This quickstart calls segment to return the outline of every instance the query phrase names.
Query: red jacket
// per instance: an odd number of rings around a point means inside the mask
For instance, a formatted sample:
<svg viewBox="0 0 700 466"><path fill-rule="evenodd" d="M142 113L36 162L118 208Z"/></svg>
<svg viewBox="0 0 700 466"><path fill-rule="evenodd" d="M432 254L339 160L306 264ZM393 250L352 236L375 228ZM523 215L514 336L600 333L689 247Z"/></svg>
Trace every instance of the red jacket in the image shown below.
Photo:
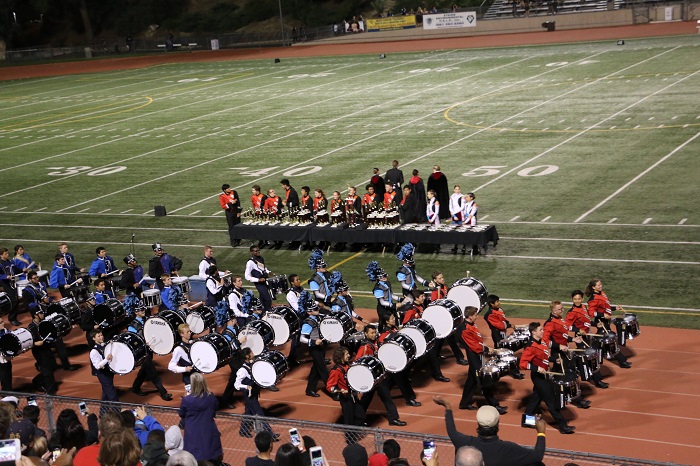
<svg viewBox="0 0 700 466"><path fill-rule="evenodd" d="M266 198L267 200L267 196L261 193L260 194L251 196L251 203L254 210L259 211L263 208Z"/></svg>
<svg viewBox="0 0 700 466"><path fill-rule="evenodd" d="M392 328L387 330L386 330L379 336L378 341L379 344L383 344L385 339L391 334L398 331L398 329L396 328Z"/></svg>
<svg viewBox="0 0 700 466"><path fill-rule="evenodd" d="M580 307L573 307L566 313L566 324L569 328L569 331L577 332L579 331L585 334L589 333L591 324L591 319L585 305Z"/></svg>
<svg viewBox="0 0 700 466"><path fill-rule="evenodd" d="M326 388L329 392L333 392L336 387L338 391L341 390L345 390L350 391L347 379L347 373L349 366L347 365L342 366L340 365L335 365L331 370L328 377L327 382Z"/></svg>
<svg viewBox="0 0 700 466"><path fill-rule="evenodd" d="M553 344L560 345L567 345L570 338L568 332L569 328L563 319L550 315L543 327L544 332L542 340L544 344L551 348Z"/></svg>
<svg viewBox="0 0 700 466"><path fill-rule="evenodd" d="M488 316L487 321L492 327L497 329L501 331L505 331L508 328L509 324L504 312L499 308L492 308L492 309Z"/></svg>
<svg viewBox="0 0 700 466"><path fill-rule="evenodd" d="M588 302L588 307L589 315L594 316L603 317L603 315L611 316L614 309L615 311L615 306L611 306L610 302L607 296L604 292L599 293L594 293L590 298Z"/></svg>
<svg viewBox="0 0 700 466"><path fill-rule="evenodd" d="M276 215L280 214L281 210L281 200L279 196L269 197L265 200L264 205L264 211Z"/></svg>
<svg viewBox="0 0 700 466"><path fill-rule="evenodd" d="M467 322L465 328L460 336L469 349L473 352L479 354L483 353L483 339L476 325L471 323Z"/></svg>
<svg viewBox="0 0 700 466"><path fill-rule="evenodd" d="M519 365L521 370L536 370L536 367L540 367L548 371L549 366L548 362L550 354L548 347L541 342L533 340L530 345L526 346L522 353Z"/></svg>
<svg viewBox="0 0 700 466"><path fill-rule="evenodd" d="M358 350L355 356L354 361L364 356L375 356L377 349L377 344L369 341L361 346Z"/></svg>
<svg viewBox="0 0 700 466"><path fill-rule="evenodd" d="M445 285L438 285L431 293L431 301L434 301L440 299L444 299L447 297L448 287Z"/></svg>
<svg viewBox="0 0 700 466"><path fill-rule="evenodd" d="M414 305L405 313L403 318L402 325L404 325L413 319L417 319L421 318L422 314L422 310L420 306Z"/></svg>
<svg viewBox="0 0 700 466"><path fill-rule="evenodd" d="M231 208L229 203L233 202L235 199L235 191L233 191L229 194L223 193L219 195L219 199L221 208L225 210L230 210L236 208Z"/></svg>

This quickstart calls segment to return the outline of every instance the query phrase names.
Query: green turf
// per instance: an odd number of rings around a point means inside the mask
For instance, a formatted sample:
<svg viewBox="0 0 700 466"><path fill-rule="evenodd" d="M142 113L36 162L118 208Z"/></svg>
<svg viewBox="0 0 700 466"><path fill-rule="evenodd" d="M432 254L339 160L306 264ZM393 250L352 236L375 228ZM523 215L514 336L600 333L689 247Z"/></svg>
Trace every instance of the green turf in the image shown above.
<svg viewBox="0 0 700 466"><path fill-rule="evenodd" d="M384 60L363 56L286 59L278 65L267 61L190 63L108 73L0 82L0 214L0 244L11 247L22 241L32 257L49 267L57 241L67 240L83 266L91 261L95 247L103 243L116 259L129 252L130 235L135 234L136 252L144 261L151 255L149 244L158 240L185 261L187 273L194 273L202 245L215 244L218 261L235 272L242 272L247 252L227 248L228 239L216 197L223 182L236 186L247 204L252 183L279 190L278 180L287 176L298 189L303 184L329 192L366 184L374 165L385 170L396 157L406 173L416 167L426 179L433 164L440 164L451 183L476 192L483 224L496 224L501 238L498 247L473 260L459 254L417 255L418 271L425 275L438 268L452 281L469 271L508 303L509 316L546 317L545 306L520 301L568 300L571 289L584 287L591 277L601 277L612 301L638 311L642 324L700 328L696 316L700 236L697 202L700 179L700 123L697 101L700 90L700 51L693 36L629 41L622 47L607 43L393 54ZM392 256L368 251L339 266L355 291L370 291L363 267L373 258L392 273L399 262ZM307 254L284 250L264 252L270 267L277 272L308 274ZM156 219L151 211L156 204L165 205L170 215ZM329 256L330 265L355 255L347 252ZM371 308L373 300L358 296L360 303ZM115 173L94 176L97 169Z"/></svg>

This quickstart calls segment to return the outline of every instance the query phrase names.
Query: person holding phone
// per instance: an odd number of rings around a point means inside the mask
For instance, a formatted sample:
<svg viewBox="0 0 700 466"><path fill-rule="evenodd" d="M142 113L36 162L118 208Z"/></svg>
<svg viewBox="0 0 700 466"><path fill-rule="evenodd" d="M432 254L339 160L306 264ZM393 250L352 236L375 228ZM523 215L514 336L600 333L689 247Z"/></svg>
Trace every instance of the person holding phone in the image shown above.
<svg viewBox="0 0 700 466"><path fill-rule="evenodd" d="M273 448L273 435L269 432L264 430L257 433L254 440L257 452L256 456L246 458L245 462L245 466L274 466L275 463L271 456Z"/></svg>
<svg viewBox="0 0 700 466"><path fill-rule="evenodd" d="M485 464L496 466L525 466L537 464L543 460L546 447L546 423L538 415L535 425L537 436L534 448L527 448L512 442L501 440L498 436L500 415L494 407L486 405L481 407L477 412L476 418L477 424L477 437L471 436L457 431L451 403L445 398L441 396L434 396L433 400L436 404L445 407L445 419L446 429L452 443L456 450L466 446L474 447L482 453Z"/></svg>

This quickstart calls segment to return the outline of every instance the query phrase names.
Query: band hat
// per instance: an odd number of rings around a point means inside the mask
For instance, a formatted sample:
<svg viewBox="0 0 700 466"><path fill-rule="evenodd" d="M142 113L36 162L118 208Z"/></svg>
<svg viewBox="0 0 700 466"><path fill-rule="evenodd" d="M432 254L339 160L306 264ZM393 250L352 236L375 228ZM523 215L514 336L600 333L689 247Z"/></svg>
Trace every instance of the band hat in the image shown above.
<svg viewBox="0 0 700 466"><path fill-rule="evenodd" d="M154 251L159 250L163 250L162 245L161 243L154 243L153 245L152 243L152 248Z"/></svg>
<svg viewBox="0 0 700 466"><path fill-rule="evenodd" d="M134 255L133 254L129 254L123 258L124 263L127 264L132 261L135 262L137 261Z"/></svg>
<svg viewBox="0 0 700 466"><path fill-rule="evenodd" d="M500 415L498 411L495 407L488 405L484 405L477 410L476 418L477 422L480 426L488 428L496 426L499 423Z"/></svg>

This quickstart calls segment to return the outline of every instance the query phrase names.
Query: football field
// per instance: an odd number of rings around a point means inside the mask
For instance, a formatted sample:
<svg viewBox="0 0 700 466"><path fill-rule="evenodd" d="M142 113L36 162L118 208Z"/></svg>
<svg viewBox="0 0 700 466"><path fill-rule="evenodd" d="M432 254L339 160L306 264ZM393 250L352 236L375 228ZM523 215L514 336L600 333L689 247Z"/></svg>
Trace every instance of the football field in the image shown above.
<svg viewBox="0 0 700 466"><path fill-rule="evenodd" d="M668 38L632 40L619 47L613 42L393 54L382 60L375 55L286 59L276 65L271 60L206 62L155 66L145 69L0 82L0 246L23 244L33 259L49 269L58 241L68 241L81 266L88 266L100 244L118 261L133 248L143 264L151 256L150 243L163 242L169 252L183 259L188 276L195 273L203 244L212 244L221 265L242 274L248 248L229 248L225 219L217 199L222 182L236 187L247 208L252 184L281 191L279 180L288 177L295 187L323 188L327 195L356 185L362 193L374 166L385 172L396 158L407 176L415 167L425 180L438 163L450 182L476 194L481 224L495 224L501 238L497 247L474 259L458 254L418 254L417 269L424 276L441 269L451 283L469 271L506 302L509 315L546 317L545 301L570 299L571 289L583 288L593 276L602 279L612 301L640 313L640 322L699 329L700 221L698 206L700 178L700 49L696 35ZM331 253L326 262L338 266L356 293L372 289L363 272L368 261L375 259L391 274L399 264L395 257L374 252ZM308 253L284 250L263 252L270 269L278 273L308 275ZM165 205L167 217L153 217L154 205Z"/></svg>

